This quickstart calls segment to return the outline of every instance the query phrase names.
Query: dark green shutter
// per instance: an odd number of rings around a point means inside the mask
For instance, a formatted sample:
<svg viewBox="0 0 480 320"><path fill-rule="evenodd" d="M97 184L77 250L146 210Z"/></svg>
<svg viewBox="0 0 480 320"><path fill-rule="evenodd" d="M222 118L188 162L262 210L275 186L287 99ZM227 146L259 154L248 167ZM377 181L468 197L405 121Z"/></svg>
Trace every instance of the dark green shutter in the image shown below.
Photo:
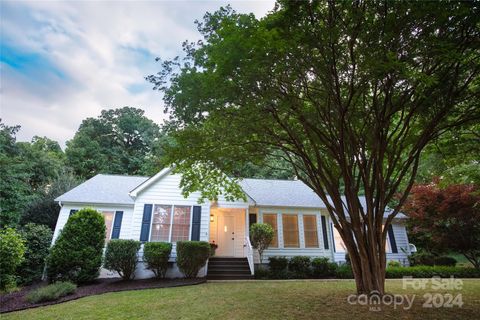
<svg viewBox="0 0 480 320"><path fill-rule="evenodd" d="M76 209L71 209L69 215L69 217L76 213L77 212L79 211Z"/></svg>
<svg viewBox="0 0 480 320"><path fill-rule="evenodd" d="M191 240L194 241L199 241L200 239L200 235L201 215L201 206L194 206L193 208L192 223Z"/></svg>
<svg viewBox="0 0 480 320"><path fill-rule="evenodd" d="M257 223L257 214L253 213L250 213L249 216L249 226L250 228L253 224Z"/></svg>
<svg viewBox="0 0 480 320"><path fill-rule="evenodd" d="M327 251L329 248L328 239L327 228L325 216L321 215L322 230L323 236L324 247Z"/></svg>
<svg viewBox="0 0 480 320"><path fill-rule="evenodd" d="M151 204L144 204L144 208L142 221L141 230L140 241L145 242L149 241L149 234L150 230L151 220L153 205Z"/></svg>
<svg viewBox="0 0 480 320"><path fill-rule="evenodd" d="M392 253L398 253L398 249L396 243L396 242L392 225L389 225L388 230L388 234L390 242L391 249Z"/></svg>
<svg viewBox="0 0 480 320"><path fill-rule="evenodd" d="M334 236L334 232L333 228L334 228L333 224L329 225L331 226L330 230L331 229L332 240L332 244L334 252L336 252L336 249Z"/></svg>
<svg viewBox="0 0 480 320"><path fill-rule="evenodd" d="M123 215L123 211L116 211L115 216L112 233L111 239L119 239Z"/></svg>

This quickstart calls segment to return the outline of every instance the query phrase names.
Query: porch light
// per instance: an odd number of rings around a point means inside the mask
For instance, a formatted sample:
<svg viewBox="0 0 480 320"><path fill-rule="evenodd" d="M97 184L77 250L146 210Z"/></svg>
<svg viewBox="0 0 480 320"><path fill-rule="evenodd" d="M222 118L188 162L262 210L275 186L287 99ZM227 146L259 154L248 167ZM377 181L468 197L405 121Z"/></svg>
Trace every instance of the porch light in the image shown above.
<svg viewBox="0 0 480 320"><path fill-rule="evenodd" d="M212 213L210 216L210 222L214 222L214 216Z"/></svg>

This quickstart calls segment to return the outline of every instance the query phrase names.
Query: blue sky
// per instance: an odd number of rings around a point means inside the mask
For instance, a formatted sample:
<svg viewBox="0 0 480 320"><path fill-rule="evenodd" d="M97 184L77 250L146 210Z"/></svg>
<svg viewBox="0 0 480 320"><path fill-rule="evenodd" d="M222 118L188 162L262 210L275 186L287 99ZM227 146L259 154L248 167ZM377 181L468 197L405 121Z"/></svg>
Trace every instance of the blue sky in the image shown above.
<svg viewBox="0 0 480 320"><path fill-rule="evenodd" d="M211 12L228 3L239 12L252 12L259 18L274 7L274 1L53 1L2 1L0 3L0 118L9 125L22 125L17 137L19 141L29 141L34 135L45 136L58 141L63 146L75 133L83 118L99 116L101 110L129 105L143 109L148 117L161 124L165 117L160 93L152 90L151 85L144 80L144 76L157 72L159 68L154 57L169 59L181 53L181 43L186 39L193 41L200 39L194 24L195 19L201 19L205 12Z"/></svg>

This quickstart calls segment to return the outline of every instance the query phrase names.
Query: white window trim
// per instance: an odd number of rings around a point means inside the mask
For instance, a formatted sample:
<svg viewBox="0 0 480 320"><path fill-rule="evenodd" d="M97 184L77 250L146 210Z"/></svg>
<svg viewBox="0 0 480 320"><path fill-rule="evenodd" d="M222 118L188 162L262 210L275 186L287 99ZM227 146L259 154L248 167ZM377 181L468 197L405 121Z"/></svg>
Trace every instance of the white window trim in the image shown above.
<svg viewBox="0 0 480 320"><path fill-rule="evenodd" d="M172 243L173 222L175 206L182 207L190 207L190 213L189 228L188 241L191 241L191 236L193 217L193 205L187 206L189 205L173 204L171 206L171 214L169 226L169 230L168 243ZM153 204L152 207L152 217L150 222L150 226L149 241L147 242L152 242L151 237L152 237L153 223L153 217L155 210L155 206L168 206L168 204ZM112 223L112 231L113 229L113 221ZM156 242L163 242L161 241L153 241ZM116 211L115 214L116 216Z"/></svg>

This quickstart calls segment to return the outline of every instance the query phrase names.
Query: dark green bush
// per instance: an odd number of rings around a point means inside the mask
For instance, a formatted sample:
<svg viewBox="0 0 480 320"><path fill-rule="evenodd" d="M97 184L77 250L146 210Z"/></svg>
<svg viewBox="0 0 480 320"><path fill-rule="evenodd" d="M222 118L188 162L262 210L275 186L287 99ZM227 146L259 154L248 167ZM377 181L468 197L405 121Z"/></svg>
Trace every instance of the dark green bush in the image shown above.
<svg viewBox="0 0 480 320"><path fill-rule="evenodd" d="M168 263L172 248L172 244L165 242L149 242L144 244L144 248L143 259L147 265L147 269L152 270L157 278L164 278L168 268Z"/></svg>
<svg viewBox="0 0 480 320"><path fill-rule="evenodd" d="M25 258L23 262L19 267L17 273L19 275L20 279L23 284L29 284L33 282L41 280L43 274L46 258L47 258L53 234L51 230L48 226L31 223L27 223L22 229L20 233L26 244Z"/></svg>
<svg viewBox="0 0 480 320"><path fill-rule="evenodd" d="M177 265L180 271L184 274L186 278L192 278L196 277L199 271L205 264L210 255L210 243L203 241L179 241L176 246L177 258Z"/></svg>
<svg viewBox="0 0 480 320"><path fill-rule="evenodd" d="M0 231L0 290L12 291L16 286L16 273L17 267L21 264L24 259L25 248L24 241L20 235L13 229L7 228Z"/></svg>
<svg viewBox="0 0 480 320"><path fill-rule="evenodd" d="M432 266L435 264L435 256L432 254L427 252L421 251L423 252L419 252L411 254L408 258L411 266L417 266L421 265Z"/></svg>
<svg viewBox="0 0 480 320"><path fill-rule="evenodd" d="M288 266L288 259L285 257L269 257L269 269L271 273L281 273L286 271Z"/></svg>
<svg viewBox="0 0 480 320"><path fill-rule="evenodd" d="M458 267L438 266L415 266L413 267L397 267L387 268L386 273L386 278L402 278L406 276L410 276L416 278L430 278L435 276L444 278L448 278L452 276L459 278L480 278L480 270L473 268Z"/></svg>
<svg viewBox="0 0 480 320"><path fill-rule="evenodd" d="M254 273L255 279L264 279L262 280L268 279L272 279L271 272L268 270L263 268L259 268L255 270L255 275Z"/></svg>
<svg viewBox="0 0 480 320"><path fill-rule="evenodd" d="M27 294L26 300L31 303L38 303L48 301L53 301L58 299L64 296L74 293L77 287L74 283L68 282L56 282L44 287L39 288Z"/></svg>
<svg viewBox="0 0 480 320"><path fill-rule="evenodd" d="M295 256L290 259L288 266L289 271L293 273L295 278L307 278L310 274L310 272L311 258L307 256Z"/></svg>
<svg viewBox="0 0 480 320"><path fill-rule="evenodd" d="M436 257L434 260L435 265L438 266L450 266L454 267L457 263L457 261L455 258L447 256L439 256L441 257Z"/></svg>
<svg viewBox="0 0 480 320"><path fill-rule="evenodd" d="M100 268L102 263L102 255L105 242L105 225L104 218L98 211L91 209L82 209L71 216L64 227L55 243L51 249L47 261L47 274L50 281L63 280L67 280L76 283L83 283L92 281L98 277Z"/></svg>
<svg viewBox="0 0 480 320"><path fill-rule="evenodd" d="M336 270L338 266L336 263L332 262L329 261L329 258L325 257L317 257L319 258L314 258L311 263L312 269L312 276L315 278L323 278L334 277L335 275Z"/></svg>
<svg viewBox="0 0 480 320"><path fill-rule="evenodd" d="M338 266L337 270L336 268L335 277L338 279L353 279L353 272L351 266L348 264L345 264Z"/></svg>
<svg viewBox="0 0 480 320"><path fill-rule="evenodd" d="M137 253L140 248L141 242L134 240L114 239L108 242L105 254L104 262L104 266L106 269L116 271L124 280L128 280L134 277L136 268L138 261L138 255Z"/></svg>

